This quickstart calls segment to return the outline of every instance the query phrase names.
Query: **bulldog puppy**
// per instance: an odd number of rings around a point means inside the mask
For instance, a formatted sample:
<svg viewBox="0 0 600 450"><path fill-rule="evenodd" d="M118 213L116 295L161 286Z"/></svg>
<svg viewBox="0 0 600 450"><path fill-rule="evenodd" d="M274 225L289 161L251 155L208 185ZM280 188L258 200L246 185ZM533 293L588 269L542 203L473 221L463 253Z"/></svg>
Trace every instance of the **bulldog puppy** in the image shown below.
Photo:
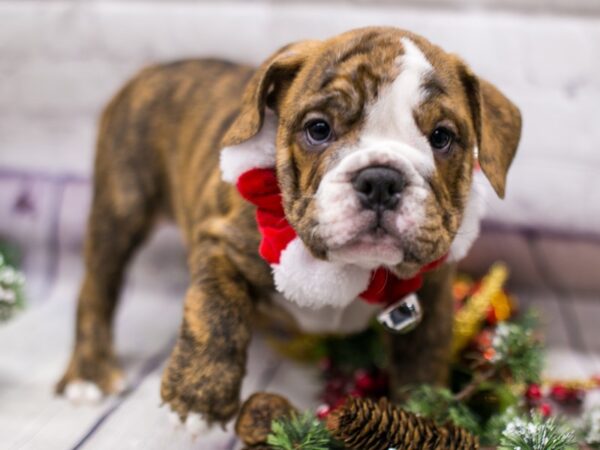
<svg viewBox="0 0 600 450"><path fill-rule="evenodd" d="M476 76L457 56L447 53L418 35L394 28L368 28L351 31L324 41L306 41L288 45L274 54L258 69L216 60L191 60L147 68L118 93L104 112L100 126L95 167L94 193L85 248L86 273L79 298L73 356L56 390L73 399L93 399L122 389L122 375L112 345L113 314L127 264L160 215L172 218L180 227L187 247L190 278L179 335L162 379L161 398L192 429L203 423L224 423L236 414L255 314L264 310L309 331L352 333L365 327L382 306L355 299L378 267L400 280L413 279L435 260L439 267L424 274L425 282L419 291L425 319L411 334L388 336L394 387L416 382L442 383L446 379L452 323L451 283L454 260L463 256L478 233L477 190L473 187L474 172L479 167L500 197L504 196L506 175L520 140L521 119L518 109L492 85ZM273 167L283 209L281 220L288 222L296 238L271 266L263 258L255 205L238 193L240 175L253 168ZM296 273L306 269L301 282L288 289ZM297 254L296 265L284 264L289 254ZM320 287L337 290L321 297Z"/></svg>

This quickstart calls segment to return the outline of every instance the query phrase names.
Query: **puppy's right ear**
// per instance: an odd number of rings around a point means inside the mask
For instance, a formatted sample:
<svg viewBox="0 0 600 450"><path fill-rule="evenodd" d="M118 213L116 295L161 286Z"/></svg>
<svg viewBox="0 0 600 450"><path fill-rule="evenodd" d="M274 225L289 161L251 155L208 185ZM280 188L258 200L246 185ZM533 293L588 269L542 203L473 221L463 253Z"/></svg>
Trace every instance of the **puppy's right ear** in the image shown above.
<svg viewBox="0 0 600 450"><path fill-rule="evenodd" d="M504 198L507 174L517 149L520 140L522 124L521 114L517 106L513 103L492 84L476 76L460 59L458 64L461 68L461 76L469 101L474 125L477 137L479 163L483 172L500 198Z"/></svg>
<svg viewBox="0 0 600 450"><path fill-rule="evenodd" d="M240 112L226 133L222 141L222 146L226 147L239 144L255 136L262 128L266 107L277 110L279 100L311 53L320 45L319 41L311 40L290 44L280 49L262 64L250 80L246 88L242 101Z"/></svg>

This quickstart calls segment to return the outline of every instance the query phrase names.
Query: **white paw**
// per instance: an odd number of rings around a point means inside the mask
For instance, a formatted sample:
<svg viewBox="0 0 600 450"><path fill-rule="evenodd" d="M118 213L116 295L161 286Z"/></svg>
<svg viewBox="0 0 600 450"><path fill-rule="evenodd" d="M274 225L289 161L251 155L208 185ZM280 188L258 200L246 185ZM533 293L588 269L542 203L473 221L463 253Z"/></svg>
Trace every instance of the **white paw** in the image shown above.
<svg viewBox="0 0 600 450"><path fill-rule="evenodd" d="M189 413L185 421L182 423L178 414L169 408L168 409L168 417L169 423L176 428L184 428L186 432L195 437L206 433L211 430L212 426L198 413Z"/></svg>
<svg viewBox="0 0 600 450"><path fill-rule="evenodd" d="M66 398L71 402L75 404L96 404L100 402L104 395L98 386L94 383L90 381L80 380L76 380L71 382L66 386L65 393Z"/></svg>
<svg viewBox="0 0 600 450"><path fill-rule="evenodd" d="M186 431L192 435L192 436L196 436L207 433L211 428L211 427L207 422L200 414L196 413L189 413L186 420L185 425Z"/></svg>

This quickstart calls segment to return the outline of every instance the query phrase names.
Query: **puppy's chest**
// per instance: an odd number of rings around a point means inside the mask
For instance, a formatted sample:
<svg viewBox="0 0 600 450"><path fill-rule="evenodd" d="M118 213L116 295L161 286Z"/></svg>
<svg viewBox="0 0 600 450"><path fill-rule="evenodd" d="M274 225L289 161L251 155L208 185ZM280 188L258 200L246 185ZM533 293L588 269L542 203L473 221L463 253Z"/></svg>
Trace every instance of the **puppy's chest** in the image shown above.
<svg viewBox="0 0 600 450"><path fill-rule="evenodd" d="M296 325L301 331L309 333L329 333L350 334L359 332L364 330L368 327L371 320L381 309L381 305L372 305L357 298L345 307L325 306L318 308L300 306L292 301L288 300L281 293L275 292L271 296L272 305L283 311L292 318Z"/></svg>

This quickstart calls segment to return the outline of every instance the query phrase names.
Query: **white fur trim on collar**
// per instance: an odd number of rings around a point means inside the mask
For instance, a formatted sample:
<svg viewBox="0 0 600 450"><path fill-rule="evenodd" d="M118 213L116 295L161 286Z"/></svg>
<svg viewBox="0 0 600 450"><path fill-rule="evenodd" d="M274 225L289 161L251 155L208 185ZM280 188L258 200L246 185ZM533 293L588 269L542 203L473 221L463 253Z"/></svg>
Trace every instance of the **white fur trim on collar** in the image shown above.
<svg viewBox="0 0 600 450"><path fill-rule="evenodd" d="M277 119L272 112L266 112L263 125L260 131L255 136L248 140L237 145L226 147L221 150L220 159L220 166L223 180L229 183L236 183L239 177L244 173L252 169L259 168L274 168L276 162L275 158L277 125Z"/></svg>
<svg viewBox="0 0 600 450"><path fill-rule="evenodd" d="M295 320L300 329L309 333L341 333L346 334L357 333L367 329L372 319L378 312L382 310L382 305L376 304L370 304L357 298L345 307L324 306L320 308L306 307L300 306L294 302L288 301L281 293L275 293L272 297L273 302L289 313Z"/></svg>
<svg viewBox="0 0 600 450"><path fill-rule="evenodd" d="M318 259L311 255L301 240L297 237L292 240L281 254L280 263L272 266L276 289L288 299L303 307L321 308L325 306L346 307L362 293L368 286L372 270L365 269L352 265L335 263Z"/></svg>

